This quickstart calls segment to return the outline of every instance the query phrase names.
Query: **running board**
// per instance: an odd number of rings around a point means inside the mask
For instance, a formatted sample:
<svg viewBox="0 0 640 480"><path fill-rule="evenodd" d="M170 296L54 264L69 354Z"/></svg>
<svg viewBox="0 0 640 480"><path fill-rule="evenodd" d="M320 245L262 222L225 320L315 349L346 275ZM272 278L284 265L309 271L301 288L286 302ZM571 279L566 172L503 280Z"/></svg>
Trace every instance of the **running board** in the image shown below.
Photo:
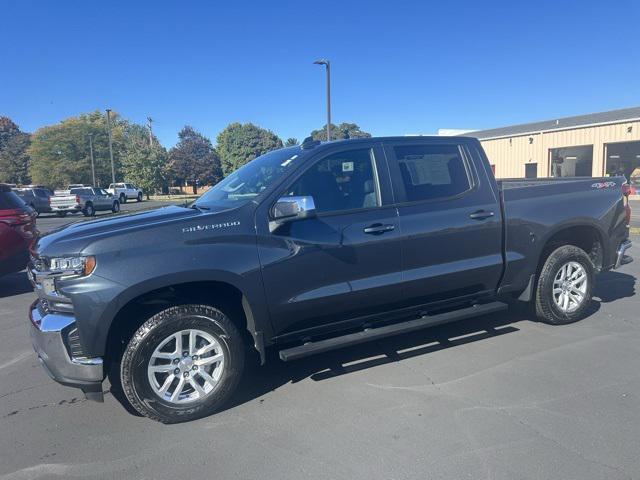
<svg viewBox="0 0 640 480"><path fill-rule="evenodd" d="M485 304L477 304L473 306L435 315L428 315L412 320L375 328L369 328L362 331L341 336L313 342L309 342L302 345L279 351L279 356L282 361L290 361L336 349L359 344L386 337L418 330L423 328L460 320L467 318L503 311L507 309L508 305L502 302L493 302Z"/></svg>

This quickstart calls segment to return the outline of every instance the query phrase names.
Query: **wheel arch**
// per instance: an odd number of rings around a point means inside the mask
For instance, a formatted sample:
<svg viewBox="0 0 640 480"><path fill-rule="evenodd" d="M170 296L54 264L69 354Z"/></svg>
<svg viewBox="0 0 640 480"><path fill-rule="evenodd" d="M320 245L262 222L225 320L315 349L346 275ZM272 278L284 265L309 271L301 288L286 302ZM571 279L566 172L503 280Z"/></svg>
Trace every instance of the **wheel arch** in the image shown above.
<svg viewBox="0 0 640 480"><path fill-rule="evenodd" d="M560 225L550 231L543 241L538 257L537 270L538 273L546 260L553 250L563 245L573 245L582 249L589 255L597 271L600 271L604 266L608 253L607 249L608 245L605 240L606 236L600 226L593 222L584 221L568 224Z"/></svg>
<svg viewBox="0 0 640 480"><path fill-rule="evenodd" d="M247 341L252 343L259 356L261 364L265 362L264 329L269 327L256 315L256 307L238 283L228 278L216 276L206 277L191 274L191 278L181 276L159 279L129 288L118 297L117 306L109 324L105 341L105 360L108 364L118 357L125 341L126 343L144 321L154 314L171 306L189 303L199 303L211 305L223 309L237 325Z"/></svg>

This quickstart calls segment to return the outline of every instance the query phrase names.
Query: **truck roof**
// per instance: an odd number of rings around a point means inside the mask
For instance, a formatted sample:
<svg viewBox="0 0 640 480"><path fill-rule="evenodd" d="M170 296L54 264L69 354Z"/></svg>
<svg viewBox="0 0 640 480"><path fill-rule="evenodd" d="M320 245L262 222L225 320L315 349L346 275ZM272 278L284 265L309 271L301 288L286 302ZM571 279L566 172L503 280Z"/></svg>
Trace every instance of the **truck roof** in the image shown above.
<svg viewBox="0 0 640 480"><path fill-rule="evenodd" d="M351 143L355 144L360 143L364 143L373 141L388 142L401 142L430 141L437 143L445 143L453 141L459 143L473 143L477 141L475 137L457 136L420 135L408 135L404 136L390 136L368 137L361 138L339 139L328 141L322 141L318 142L307 139L299 146L302 147L307 141L310 149L316 146L326 146ZM313 141L315 145L311 145Z"/></svg>

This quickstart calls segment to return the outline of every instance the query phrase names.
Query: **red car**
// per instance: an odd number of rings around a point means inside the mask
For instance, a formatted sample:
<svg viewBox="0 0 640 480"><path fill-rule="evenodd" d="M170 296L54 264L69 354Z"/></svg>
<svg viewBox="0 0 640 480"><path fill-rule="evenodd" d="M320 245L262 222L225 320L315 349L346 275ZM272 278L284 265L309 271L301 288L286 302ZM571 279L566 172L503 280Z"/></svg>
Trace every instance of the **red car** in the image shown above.
<svg viewBox="0 0 640 480"><path fill-rule="evenodd" d="M35 217L35 212L22 201L8 185L0 184L0 276L25 269L29 259L29 248L37 233Z"/></svg>

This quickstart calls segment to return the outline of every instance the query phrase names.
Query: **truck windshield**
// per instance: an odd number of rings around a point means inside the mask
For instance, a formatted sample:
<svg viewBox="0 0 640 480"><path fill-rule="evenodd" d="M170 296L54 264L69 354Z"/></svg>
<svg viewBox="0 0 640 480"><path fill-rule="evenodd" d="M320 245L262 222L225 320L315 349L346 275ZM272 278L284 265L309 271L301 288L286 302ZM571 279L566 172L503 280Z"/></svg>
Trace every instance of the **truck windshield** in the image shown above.
<svg viewBox="0 0 640 480"><path fill-rule="evenodd" d="M227 208L238 207L245 204L253 199L275 182L299 160L301 151L300 147L285 148L267 153L251 161L226 177L210 189L199 199L194 203L197 206Z"/></svg>

